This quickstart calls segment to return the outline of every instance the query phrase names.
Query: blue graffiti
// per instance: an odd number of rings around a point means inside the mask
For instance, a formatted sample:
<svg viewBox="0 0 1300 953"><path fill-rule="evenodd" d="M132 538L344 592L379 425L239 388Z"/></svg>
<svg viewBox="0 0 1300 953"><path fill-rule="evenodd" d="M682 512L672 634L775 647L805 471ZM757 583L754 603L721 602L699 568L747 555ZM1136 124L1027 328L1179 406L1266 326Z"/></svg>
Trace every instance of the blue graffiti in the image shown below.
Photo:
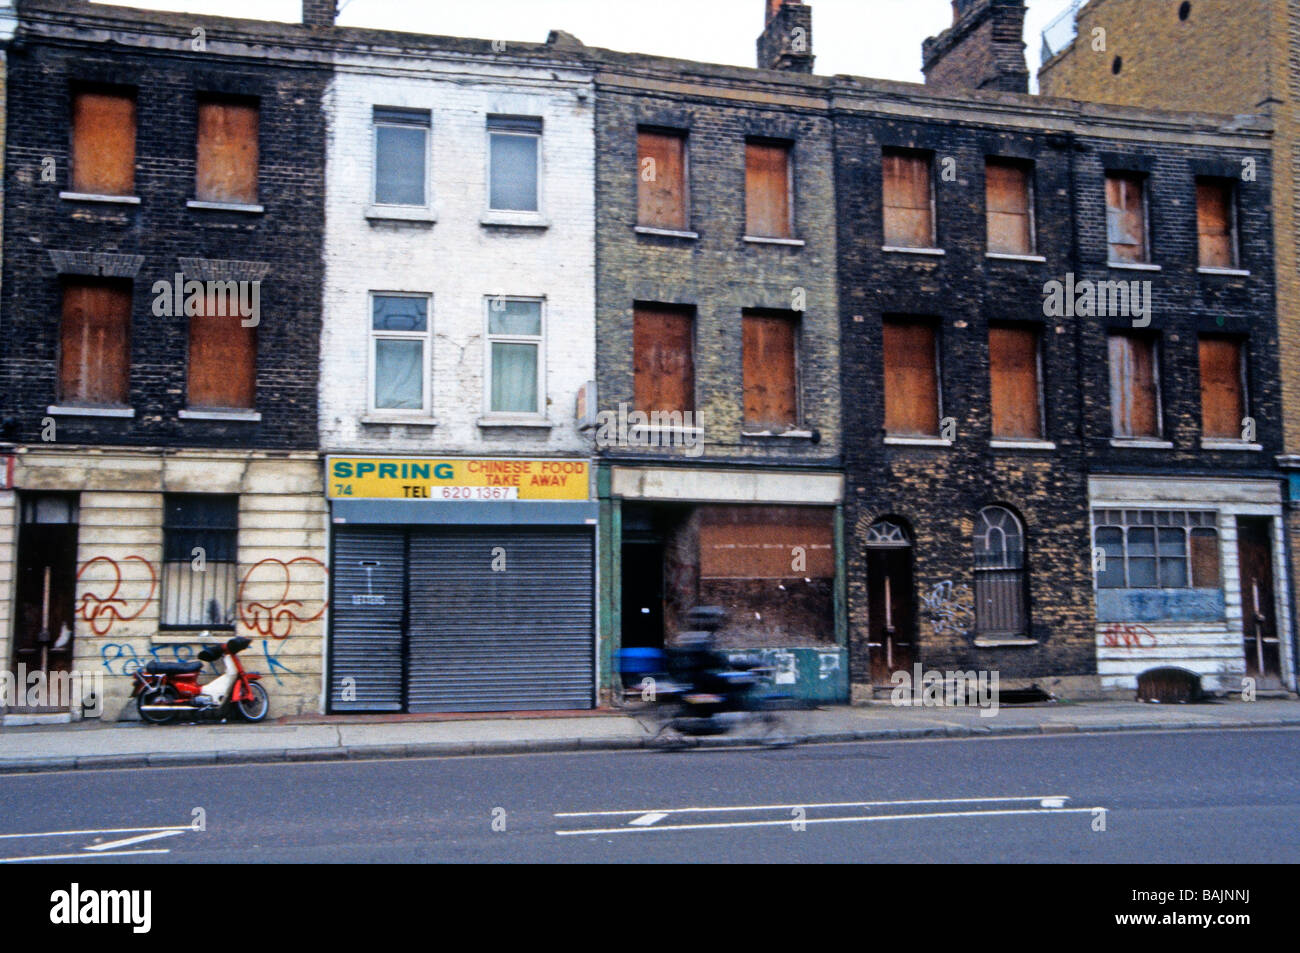
<svg viewBox="0 0 1300 953"><path fill-rule="evenodd" d="M278 685L283 685L283 682L278 673L277 668L287 674L296 674L294 671L278 659L279 652L283 650L284 641L279 642L276 653L272 654L269 648L269 640L263 639L263 650L267 663L270 674L274 677Z"/></svg>
<svg viewBox="0 0 1300 953"><path fill-rule="evenodd" d="M110 642L103 645L101 649L102 664L109 674L129 676L143 669L148 659L142 660L132 644ZM193 661L195 654L194 646L187 644L173 644L171 645L151 645L147 653L154 661L163 662L169 661L182 662ZM168 653L172 657L166 658L160 656L160 652ZM120 661L122 661L116 672L113 664Z"/></svg>

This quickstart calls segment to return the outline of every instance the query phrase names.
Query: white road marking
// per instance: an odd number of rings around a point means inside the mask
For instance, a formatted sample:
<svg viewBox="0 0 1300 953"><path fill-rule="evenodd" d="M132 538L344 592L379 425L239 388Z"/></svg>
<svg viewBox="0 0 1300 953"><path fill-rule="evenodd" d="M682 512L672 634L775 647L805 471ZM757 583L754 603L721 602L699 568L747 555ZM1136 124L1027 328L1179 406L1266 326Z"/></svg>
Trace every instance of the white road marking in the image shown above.
<svg viewBox="0 0 1300 953"><path fill-rule="evenodd" d="M177 836L184 833L184 829L170 829L107 842L102 844L88 845L84 849L90 851L103 851L116 847L123 847L139 843L168 837Z"/></svg>
<svg viewBox="0 0 1300 953"><path fill-rule="evenodd" d="M182 831L191 829L189 825L179 825L177 826L161 826L109 829L99 829L20 833L0 833L0 839L70 836L151 832L167 830Z"/></svg>
<svg viewBox="0 0 1300 953"><path fill-rule="evenodd" d="M93 859L109 856L123 856L157 854L165 854L170 853L170 849L148 849L144 850L136 850L114 851L96 854L76 853L0 858L0 863L12 863L48 860Z"/></svg>
<svg viewBox="0 0 1300 953"><path fill-rule="evenodd" d="M668 816L668 812L655 812L647 813L630 821L629 824L635 826L650 826Z"/></svg>
<svg viewBox="0 0 1300 953"><path fill-rule="evenodd" d="M1105 808L1028 808L979 811L942 812L913 814L873 815L836 818L821 818L801 820L802 825L887 821L909 819L923 819L1018 815L1087 813ZM561 836L614 834L619 833L763 827L778 826L789 827L793 823L790 819L776 820L724 822L670 825L659 827L647 826L578 830L561 830L554 833Z"/></svg>
<svg viewBox="0 0 1300 953"><path fill-rule="evenodd" d="M977 798L927 799L888 801L860 801L813 803L807 802L784 804L667 808L627 810L554 813L555 818L636 816L654 813L671 814L785 810L822 808L894 806L910 806L928 804L961 804L1058 801L1062 803L1069 800L1069 796L1041 796L1037 795Z"/></svg>

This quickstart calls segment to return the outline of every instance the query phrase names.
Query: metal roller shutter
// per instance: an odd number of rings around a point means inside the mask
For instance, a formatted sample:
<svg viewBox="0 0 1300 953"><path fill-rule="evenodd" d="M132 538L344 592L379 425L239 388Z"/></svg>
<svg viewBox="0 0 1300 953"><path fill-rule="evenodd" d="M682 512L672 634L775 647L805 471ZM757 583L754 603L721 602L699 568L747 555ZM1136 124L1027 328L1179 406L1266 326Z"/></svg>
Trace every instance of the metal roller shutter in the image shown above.
<svg viewBox="0 0 1300 953"><path fill-rule="evenodd" d="M405 594L405 533L397 531L347 529L338 532L334 540L331 659L330 670L330 708L335 711L400 711L402 707L404 598Z"/></svg>
<svg viewBox="0 0 1300 953"><path fill-rule="evenodd" d="M593 536L590 530L505 528L410 531L409 710L413 712L591 708L594 682ZM505 559L503 571L493 571L493 560Z"/></svg>

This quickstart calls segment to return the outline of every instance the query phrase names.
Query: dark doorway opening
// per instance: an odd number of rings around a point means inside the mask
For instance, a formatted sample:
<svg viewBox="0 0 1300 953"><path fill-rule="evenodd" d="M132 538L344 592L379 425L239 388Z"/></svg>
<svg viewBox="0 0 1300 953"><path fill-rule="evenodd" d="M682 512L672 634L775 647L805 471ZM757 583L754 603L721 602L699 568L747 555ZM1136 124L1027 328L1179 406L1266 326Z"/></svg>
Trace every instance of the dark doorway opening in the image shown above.
<svg viewBox="0 0 1300 953"><path fill-rule="evenodd" d="M18 541L18 575L13 666L23 665L26 673L71 672L75 623L75 604L78 515L77 496L68 494L23 495ZM13 711L30 712L52 710L13 706Z"/></svg>
<svg viewBox="0 0 1300 953"><path fill-rule="evenodd" d="M626 648L662 648L664 644L664 547L662 541L625 541L622 548L622 646Z"/></svg>

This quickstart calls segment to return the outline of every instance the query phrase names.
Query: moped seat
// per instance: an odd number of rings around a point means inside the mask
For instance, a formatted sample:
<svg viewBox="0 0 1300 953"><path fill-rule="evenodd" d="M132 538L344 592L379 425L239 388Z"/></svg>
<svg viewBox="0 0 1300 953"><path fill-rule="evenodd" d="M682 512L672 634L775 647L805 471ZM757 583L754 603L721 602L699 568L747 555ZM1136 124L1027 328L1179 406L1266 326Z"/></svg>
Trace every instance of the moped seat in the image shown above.
<svg viewBox="0 0 1300 953"><path fill-rule="evenodd" d="M150 660L145 667L146 672L152 674L187 674L200 672L202 668L202 663L198 661L180 662L163 662Z"/></svg>

